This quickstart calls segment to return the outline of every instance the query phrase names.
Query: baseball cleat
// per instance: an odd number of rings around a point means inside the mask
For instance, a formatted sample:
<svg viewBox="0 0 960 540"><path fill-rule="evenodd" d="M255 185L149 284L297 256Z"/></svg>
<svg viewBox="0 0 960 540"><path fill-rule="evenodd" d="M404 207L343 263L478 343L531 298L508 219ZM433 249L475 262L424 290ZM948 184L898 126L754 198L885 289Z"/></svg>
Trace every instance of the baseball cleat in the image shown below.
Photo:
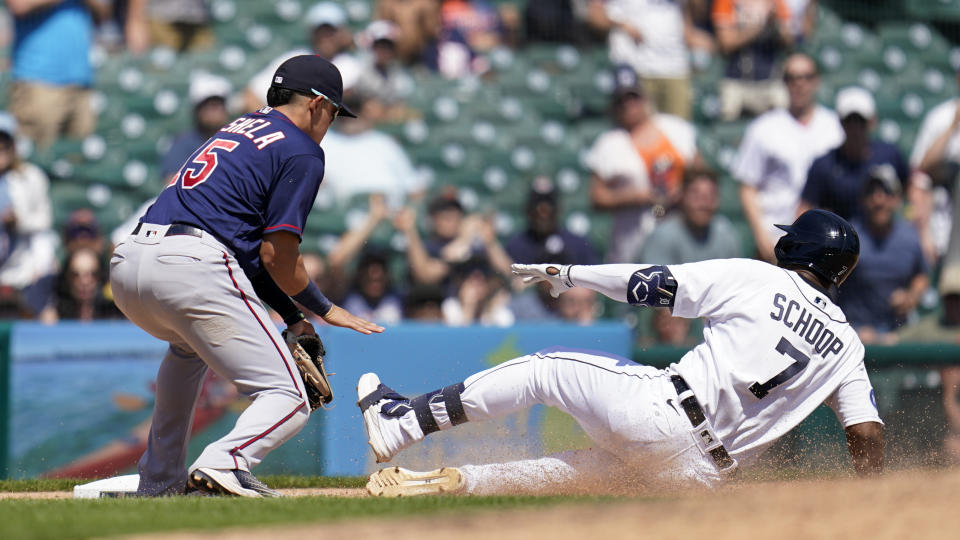
<svg viewBox="0 0 960 540"><path fill-rule="evenodd" d="M423 495L453 494L462 492L464 488L464 479L458 468L448 467L426 472L413 471L399 467L383 469L371 475L366 487L369 494L376 497L401 497Z"/></svg>
<svg viewBox="0 0 960 540"><path fill-rule="evenodd" d="M390 421L382 417L381 410L385 405L397 403L406 403L406 399L382 384L375 373L366 373L359 379L357 388L358 398L357 404L360 408L363 416L364 426L368 436L368 443L375 455L377 463L389 462L401 448L390 449L384 436L384 427L381 423Z"/></svg>
<svg viewBox="0 0 960 540"><path fill-rule="evenodd" d="M243 470L217 469L200 467L190 472L188 480L188 492L192 491L208 495L226 495L255 498L270 497L283 497L280 493L270 488L256 478L252 473Z"/></svg>

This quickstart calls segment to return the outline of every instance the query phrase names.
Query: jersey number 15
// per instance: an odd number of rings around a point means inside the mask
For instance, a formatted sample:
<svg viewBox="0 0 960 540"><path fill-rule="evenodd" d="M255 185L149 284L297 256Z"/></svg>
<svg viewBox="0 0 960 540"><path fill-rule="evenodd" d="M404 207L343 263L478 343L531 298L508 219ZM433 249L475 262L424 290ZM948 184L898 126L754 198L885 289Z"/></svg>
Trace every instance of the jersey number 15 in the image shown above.
<svg viewBox="0 0 960 540"><path fill-rule="evenodd" d="M782 371L764 383L756 382L749 386L749 390L759 399L763 398L774 388L784 383L796 375L808 365L810 358L790 343L785 337L782 337L774 349L779 353L788 356L795 361Z"/></svg>
<svg viewBox="0 0 960 540"><path fill-rule="evenodd" d="M191 189L204 182L212 174L219 164L219 157L217 151L231 152L241 143L225 139L214 139L199 152L193 160L184 164L170 185L180 181L183 189Z"/></svg>

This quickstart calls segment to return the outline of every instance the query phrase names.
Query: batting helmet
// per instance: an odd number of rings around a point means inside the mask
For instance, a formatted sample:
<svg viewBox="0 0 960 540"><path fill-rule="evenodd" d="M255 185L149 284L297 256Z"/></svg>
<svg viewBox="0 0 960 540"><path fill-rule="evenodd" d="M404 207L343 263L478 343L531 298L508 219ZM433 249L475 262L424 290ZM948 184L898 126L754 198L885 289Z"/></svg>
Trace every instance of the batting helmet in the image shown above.
<svg viewBox="0 0 960 540"><path fill-rule="evenodd" d="M805 268L836 285L840 285L858 263L860 247L859 239L855 230L846 220L831 212L819 208L805 212L799 216L792 225L775 225L787 233L779 239L775 247L775 254L780 267Z"/></svg>

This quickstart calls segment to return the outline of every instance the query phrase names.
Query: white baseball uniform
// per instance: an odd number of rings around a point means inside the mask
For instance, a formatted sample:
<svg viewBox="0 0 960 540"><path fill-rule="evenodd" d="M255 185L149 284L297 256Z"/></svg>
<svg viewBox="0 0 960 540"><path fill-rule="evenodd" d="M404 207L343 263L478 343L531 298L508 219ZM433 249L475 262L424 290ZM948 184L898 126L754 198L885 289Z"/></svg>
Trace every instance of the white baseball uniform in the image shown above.
<svg viewBox="0 0 960 540"><path fill-rule="evenodd" d="M880 422L863 361L864 347L838 307L828 297L791 271L756 260L726 259L667 266L677 283L673 308L674 316L705 318L704 341L664 370L601 353L553 349L517 358L467 378L459 392L460 404L451 409L449 386L441 392L443 399L427 399L435 427L444 430L462 422L499 417L535 404L554 406L572 415L598 446L594 449L563 453L540 459L488 465L461 466L468 493L550 490L576 481L615 480L626 484L715 485L737 466L722 466L710 453L721 443L736 462L747 464L824 402L832 407L845 427L864 422ZM619 301L628 302L628 287L635 272L661 268L641 265L572 266L569 273L573 285L591 288ZM411 410L390 422L380 422L392 448L402 448L423 438L422 419ZM699 402L707 420L695 429L680 403L683 399L671 377L681 375Z"/></svg>
<svg viewBox="0 0 960 540"><path fill-rule="evenodd" d="M734 177L741 183L755 187L758 192L759 204L768 235L773 239L779 238L783 233L773 225L792 223L795 218L801 194L807 178L807 172L814 159L841 144L845 138L836 113L817 104L808 123L800 123L785 109L775 109L764 113L751 122L744 135L731 171Z"/></svg>

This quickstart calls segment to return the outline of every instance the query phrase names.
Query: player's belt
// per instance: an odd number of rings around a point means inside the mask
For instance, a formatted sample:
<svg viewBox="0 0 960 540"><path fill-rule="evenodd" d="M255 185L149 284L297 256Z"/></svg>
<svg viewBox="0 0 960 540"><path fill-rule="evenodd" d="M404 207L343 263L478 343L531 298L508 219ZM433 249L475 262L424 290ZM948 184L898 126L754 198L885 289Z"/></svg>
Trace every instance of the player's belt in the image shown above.
<svg viewBox="0 0 960 540"><path fill-rule="evenodd" d="M687 383L680 375L672 375L671 380L680 399L680 403L693 427L701 426L706 420L704 412L696 397ZM708 452L719 469L724 470L733 466L736 463L722 444ZM686 393L687 397L682 397Z"/></svg>
<svg viewBox="0 0 960 540"><path fill-rule="evenodd" d="M168 236L183 235L199 237L203 237L203 230L194 226L178 223L176 223L169 226L164 236ZM139 233L142 223L138 223L132 233L135 235Z"/></svg>

